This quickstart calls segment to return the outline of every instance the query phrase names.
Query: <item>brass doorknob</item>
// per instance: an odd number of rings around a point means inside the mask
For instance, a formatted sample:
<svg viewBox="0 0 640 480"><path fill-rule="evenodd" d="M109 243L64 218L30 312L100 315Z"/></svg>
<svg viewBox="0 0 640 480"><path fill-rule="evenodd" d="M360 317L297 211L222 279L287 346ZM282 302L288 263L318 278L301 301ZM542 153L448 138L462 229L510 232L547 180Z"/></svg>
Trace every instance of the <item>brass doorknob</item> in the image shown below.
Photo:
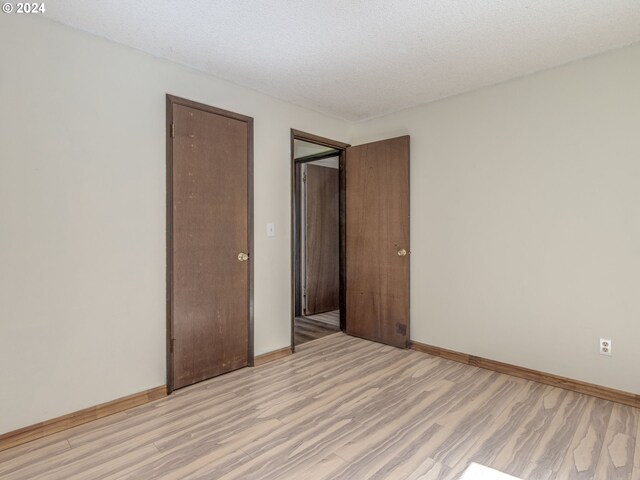
<svg viewBox="0 0 640 480"><path fill-rule="evenodd" d="M404 249L400 249L397 251L397 255L401 257L403 257L407 255L407 251Z"/></svg>
<svg viewBox="0 0 640 480"><path fill-rule="evenodd" d="M248 260L249 259L249 255L248 254L244 252L240 252L237 257L239 261L243 262Z"/></svg>

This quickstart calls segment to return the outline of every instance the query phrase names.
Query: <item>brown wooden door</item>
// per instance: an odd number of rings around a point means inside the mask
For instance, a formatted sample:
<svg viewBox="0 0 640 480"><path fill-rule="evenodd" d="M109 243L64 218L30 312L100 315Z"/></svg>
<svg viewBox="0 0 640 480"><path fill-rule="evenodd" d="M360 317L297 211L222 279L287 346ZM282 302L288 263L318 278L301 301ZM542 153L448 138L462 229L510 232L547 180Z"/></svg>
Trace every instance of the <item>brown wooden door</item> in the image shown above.
<svg viewBox="0 0 640 480"><path fill-rule="evenodd" d="M348 334L403 348L408 346L409 336L409 137L405 136L347 148L346 158L346 330Z"/></svg>
<svg viewBox="0 0 640 480"><path fill-rule="evenodd" d="M249 336L250 262L239 258L240 253L250 254L249 196L251 127L251 119L233 118L210 107L172 103L173 138L171 144L170 222L171 226L170 285L170 320L171 342L170 389L180 388L248 365L250 353Z"/></svg>
<svg viewBox="0 0 640 480"><path fill-rule="evenodd" d="M339 291L340 287L339 266L339 169L311 164L306 166L306 219L305 242L305 287L306 291L305 316L339 309Z"/></svg>

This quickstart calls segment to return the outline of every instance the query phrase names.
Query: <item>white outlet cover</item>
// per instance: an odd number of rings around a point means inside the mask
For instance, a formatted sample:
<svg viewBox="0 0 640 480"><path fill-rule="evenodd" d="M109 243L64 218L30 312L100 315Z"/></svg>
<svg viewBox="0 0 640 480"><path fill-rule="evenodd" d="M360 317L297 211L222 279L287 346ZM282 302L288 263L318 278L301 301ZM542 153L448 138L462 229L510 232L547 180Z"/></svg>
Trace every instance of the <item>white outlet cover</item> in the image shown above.
<svg viewBox="0 0 640 480"><path fill-rule="evenodd" d="M612 354L612 343L611 339L601 338L599 344L599 353L602 355L611 356Z"/></svg>

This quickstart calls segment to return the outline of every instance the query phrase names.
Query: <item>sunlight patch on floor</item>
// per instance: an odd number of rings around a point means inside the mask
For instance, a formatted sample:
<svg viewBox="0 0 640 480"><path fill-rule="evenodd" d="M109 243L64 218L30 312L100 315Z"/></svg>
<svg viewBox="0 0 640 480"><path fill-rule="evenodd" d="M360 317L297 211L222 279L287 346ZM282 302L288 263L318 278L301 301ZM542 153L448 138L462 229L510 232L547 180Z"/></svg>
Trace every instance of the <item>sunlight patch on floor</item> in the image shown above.
<svg viewBox="0 0 640 480"><path fill-rule="evenodd" d="M460 478L460 480L519 480L518 478L490 468L476 463L471 463Z"/></svg>

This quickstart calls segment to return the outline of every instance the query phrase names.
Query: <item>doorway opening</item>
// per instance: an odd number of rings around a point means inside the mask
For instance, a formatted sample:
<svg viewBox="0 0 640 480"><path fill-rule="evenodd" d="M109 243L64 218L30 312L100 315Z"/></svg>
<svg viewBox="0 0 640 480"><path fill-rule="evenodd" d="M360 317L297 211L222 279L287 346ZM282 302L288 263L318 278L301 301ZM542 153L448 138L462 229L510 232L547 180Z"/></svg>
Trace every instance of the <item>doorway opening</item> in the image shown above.
<svg viewBox="0 0 640 480"><path fill-rule="evenodd" d="M345 329L344 286L344 162L345 150L348 145L302 132L292 130L291 140L292 166L293 291L292 314L292 349L299 345Z"/></svg>
<svg viewBox="0 0 640 480"><path fill-rule="evenodd" d="M409 294L410 290L409 260L410 256L409 233L409 153L410 139L408 135L352 146L292 129L291 136L292 235L292 284L291 349L311 339L341 330L350 335L401 348L407 348L410 342ZM336 157L338 164L338 309L335 308L335 185L335 175ZM314 323L309 325L308 319L334 325L333 329ZM335 328L335 316L339 316L339 329Z"/></svg>

